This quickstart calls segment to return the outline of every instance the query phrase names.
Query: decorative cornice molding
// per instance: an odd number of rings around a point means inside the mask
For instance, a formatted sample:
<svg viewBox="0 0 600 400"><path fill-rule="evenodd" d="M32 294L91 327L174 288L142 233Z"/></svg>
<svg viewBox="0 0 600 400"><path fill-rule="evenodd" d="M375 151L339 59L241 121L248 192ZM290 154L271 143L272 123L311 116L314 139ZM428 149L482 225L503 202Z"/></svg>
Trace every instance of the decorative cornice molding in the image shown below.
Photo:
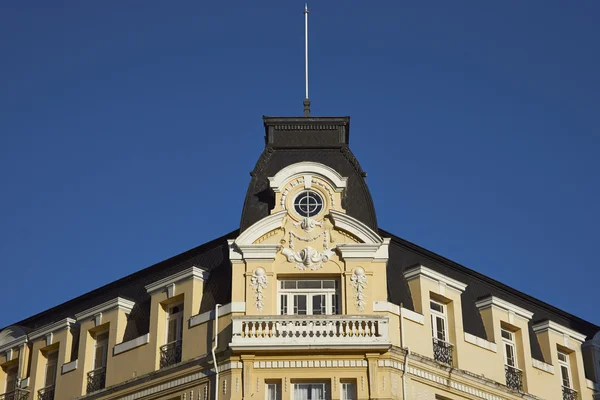
<svg viewBox="0 0 600 400"><path fill-rule="evenodd" d="M258 221L249 227L240 235L234 240L230 240L230 255L231 253L231 244L235 243L237 246L244 245L251 245L262 236L267 233L281 227L284 219L288 212L284 210L273 214L272 214Z"/></svg>
<svg viewBox="0 0 600 400"><path fill-rule="evenodd" d="M28 342L28 340L27 336L21 336L12 341L5 344L0 347L0 353L6 352L6 351L22 345Z"/></svg>
<svg viewBox="0 0 600 400"><path fill-rule="evenodd" d="M340 175L337 171L330 167L320 163L306 161L292 164L278 171L276 175L268 178L271 189L276 193L279 193L290 179L301 176L310 175L315 175L325 180L331 185L333 190L337 192L341 192L346 188L347 182L347 178Z"/></svg>
<svg viewBox="0 0 600 400"><path fill-rule="evenodd" d="M389 239L384 239L365 224L347 214L334 210L330 210L329 213L333 224L336 228L344 230L352 234L357 237L365 243L372 244L389 244Z"/></svg>
<svg viewBox="0 0 600 400"><path fill-rule="evenodd" d="M334 360L302 360L280 361L255 361L253 365L254 369L264 369L287 368L352 368L359 367L363 368L368 366L367 360L362 359L351 359L353 360L343 359L338 360L332 359Z"/></svg>
<svg viewBox="0 0 600 400"><path fill-rule="evenodd" d="M244 259L249 260L258 260L273 261L275 258L277 253L282 246L278 244L256 244L240 245L233 242L230 246L230 259L235 260L240 260Z"/></svg>
<svg viewBox="0 0 600 400"><path fill-rule="evenodd" d="M497 307L503 310L521 317L527 320L531 320L534 313L506 301L495 296L490 296L483 299L479 300L475 303L476 307L481 311L488 308L493 307Z"/></svg>
<svg viewBox="0 0 600 400"><path fill-rule="evenodd" d="M148 294L152 294L158 291L167 289L167 286L177 284L190 279L196 279L204 281L208 278L209 274L208 272L195 266L179 272L155 282L145 286L146 291L147 290Z"/></svg>
<svg viewBox="0 0 600 400"><path fill-rule="evenodd" d="M46 325L33 332L29 336L30 340L36 340L47 335L53 334L58 331L64 329L69 329L71 326L76 324L76 320L69 318L65 318L65 319Z"/></svg>
<svg viewBox="0 0 600 400"><path fill-rule="evenodd" d="M409 269L404 272L404 278L408 281L418 278L422 276L441 284L445 285L445 286L456 290L462 293L466 288L467 284L461 282L454 279L448 277L438 272L424 266L420 265Z"/></svg>
<svg viewBox="0 0 600 400"><path fill-rule="evenodd" d="M548 331L553 331L561 335L566 336L579 342L583 343L586 339L586 335L580 333L549 320L547 320L536 324L531 327L536 334L541 333Z"/></svg>
<svg viewBox="0 0 600 400"><path fill-rule="evenodd" d="M136 302L120 297L118 297L101 304L100 304L76 314L75 315L76 320L79 322L82 320L92 317L100 313L106 313L115 309L122 310L126 312L126 313L130 313L134 306Z"/></svg>
<svg viewBox="0 0 600 400"><path fill-rule="evenodd" d="M424 315L418 313L413 311L389 302L381 301L374 301L373 304L373 312L389 312L393 314L398 316L402 316L403 318L421 325L425 324L424 323Z"/></svg>

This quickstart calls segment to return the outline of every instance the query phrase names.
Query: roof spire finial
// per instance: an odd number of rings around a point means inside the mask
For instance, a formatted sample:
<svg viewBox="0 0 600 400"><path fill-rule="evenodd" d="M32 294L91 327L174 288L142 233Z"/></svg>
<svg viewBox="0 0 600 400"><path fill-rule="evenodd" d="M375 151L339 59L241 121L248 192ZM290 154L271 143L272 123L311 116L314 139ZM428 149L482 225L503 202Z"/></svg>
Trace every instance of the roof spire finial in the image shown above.
<svg viewBox="0 0 600 400"><path fill-rule="evenodd" d="M304 116L306 117L310 116L310 107L309 92L308 87L309 89L308 72L308 12L308 8L306 2L305 5L304 13L305 19L305 98L303 102L304 106Z"/></svg>

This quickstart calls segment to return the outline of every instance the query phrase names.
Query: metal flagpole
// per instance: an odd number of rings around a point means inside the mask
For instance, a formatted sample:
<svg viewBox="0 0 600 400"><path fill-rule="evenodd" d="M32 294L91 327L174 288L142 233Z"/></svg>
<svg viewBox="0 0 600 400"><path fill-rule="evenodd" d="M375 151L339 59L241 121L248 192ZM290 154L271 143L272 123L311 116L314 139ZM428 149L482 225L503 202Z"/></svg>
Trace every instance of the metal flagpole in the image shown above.
<svg viewBox="0 0 600 400"><path fill-rule="evenodd" d="M305 99L303 103L304 105L304 116L308 117L310 114L309 86L308 75L308 12L308 8L306 2L305 4L304 14L305 18Z"/></svg>

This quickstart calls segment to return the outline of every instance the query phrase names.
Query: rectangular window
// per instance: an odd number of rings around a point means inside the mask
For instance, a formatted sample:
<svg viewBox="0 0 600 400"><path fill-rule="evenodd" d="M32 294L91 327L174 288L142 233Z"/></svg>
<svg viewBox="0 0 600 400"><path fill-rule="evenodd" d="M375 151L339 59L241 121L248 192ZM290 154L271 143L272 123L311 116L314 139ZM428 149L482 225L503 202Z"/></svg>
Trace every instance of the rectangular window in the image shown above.
<svg viewBox="0 0 600 400"><path fill-rule="evenodd" d="M165 338L167 344L173 343L181 340L182 336L183 320L183 304L177 304L179 305L174 305L168 308L167 313L166 340Z"/></svg>
<svg viewBox="0 0 600 400"><path fill-rule="evenodd" d="M341 400L357 400L356 388L356 384L353 382L341 382Z"/></svg>
<svg viewBox="0 0 600 400"><path fill-rule="evenodd" d="M279 383L267 383L266 386L266 400L281 400L281 384Z"/></svg>
<svg viewBox="0 0 600 400"><path fill-rule="evenodd" d="M300 384L294 384L294 400L327 400L327 392L325 383L304 383Z"/></svg>
<svg viewBox="0 0 600 400"><path fill-rule="evenodd" d="M6 371L6 388L5 393L7 393L16 390L17 377L18 369L18 365L8 367Z"/></svg>
<svg viewBox="0 0 600 400"><path fill-rule="evenodd" d="M516 349L514 339L514 333L506 329L502 328L501 330L501 334L504 347L504 353L505 365L515 368L519 368L517 366Z"/></svg>
<svg viewBox="0 0 600 400"><path fill-rule="evenodd" d="M283 280L279 281L279 315L330 315L337 314L339 310L337 289L338 285L336 280L326 280L311 279L307 280Z"/></svg>
<svg viewBox="0 0 600 400"><path fill-rule="evenodd" d="M45 379L45 387L49 387L55 384L57 368L58 360L58 349L47 354L46 362Z"/></svg>
<svg viewBox="0 0 600 400"><path fill-rule="evenodd" d="M558 355L559 365L561 372L562 386L568 388L572 388L571 374L570 365L569 354L558 350Z"/></svg>
<svg viewBox="0 0 600 400"><path fill-rule="evenodd" d="M94 354L94 370L102 368L106 366L106 362L108 351L108 332L105 332L97 334L96 335Z"/></svg>
<svg viewBox="0 0 600 400"><path fill-rule="evenodd" d="M446 305L435 301L430 301L432 331L433 338L444 342L448 342L447 327Z"/></svg>

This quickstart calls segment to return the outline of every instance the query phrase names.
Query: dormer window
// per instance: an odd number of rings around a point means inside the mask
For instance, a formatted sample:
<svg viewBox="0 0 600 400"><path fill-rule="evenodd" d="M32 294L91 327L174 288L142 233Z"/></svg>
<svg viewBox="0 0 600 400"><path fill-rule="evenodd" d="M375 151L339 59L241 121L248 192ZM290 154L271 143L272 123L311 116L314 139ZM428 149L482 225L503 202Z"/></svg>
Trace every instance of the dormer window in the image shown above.
<svg viewBox="0 0 600 400"><path fill-rule="evenodd" d="M294 200L294 208L297 213L301 216L306 218L313 217L317 215L322 211L324 203L323 199L320 194L315 191L311 190L306 190L299 193Z"/></svg>

